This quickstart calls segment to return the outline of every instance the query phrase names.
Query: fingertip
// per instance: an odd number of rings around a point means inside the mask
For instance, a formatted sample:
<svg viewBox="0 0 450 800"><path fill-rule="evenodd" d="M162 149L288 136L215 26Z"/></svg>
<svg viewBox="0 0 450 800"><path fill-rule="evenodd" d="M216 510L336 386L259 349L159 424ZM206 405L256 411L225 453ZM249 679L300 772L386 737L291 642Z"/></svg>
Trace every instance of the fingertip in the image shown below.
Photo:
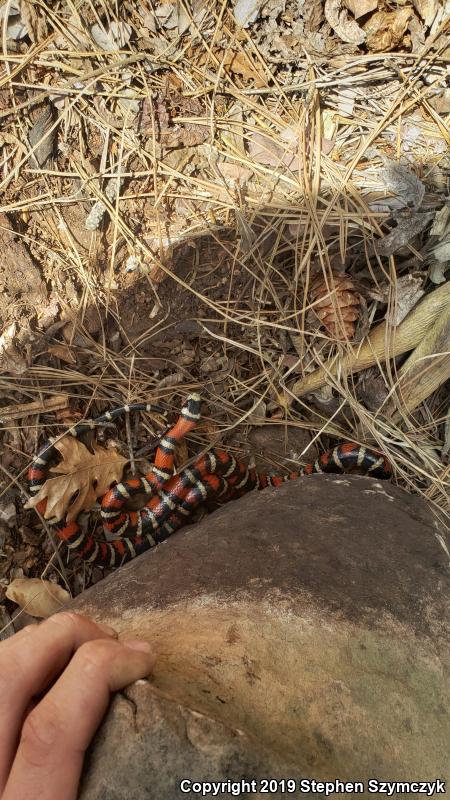
<svg viewBox="0 0 450 800"><path fill-rule="evenodd" d="M61 625L67 626L68 623L78 629L85 629L88 625L91 629L90 634L90 638L92 638L96 627L103 635L117 639L118 633L112 626L98 622L90 617L77 612L67 611L63 611L49 617L46 621L55 623Z"/></svg>
<svg viewBox="0 0 450 800"><path fill-rule="evenodd" d="M62 611L54 614L42 621L42 624L49 623L60 625L76 625L82 623L86 621L90 621L88 617L71 611Z"/></svg>
<svg viewBox="0 0 450 800"><path fill-rule="evenodd" d="M130 649L136 651L150 654L152 651L151 645L147 641L138 639L124 639L126 640L121 640L121 644Z"/></svg>
<svg viewBox="0 0 450 800"><path fill-rule="evenodd" d="M128 659L132 656L137 665L142 665L142 674L140 674L134 679L135 681L138 677L146 677L152 670L156 660L156 656L150 643L144 640L138 639L127 639L119 641L128 652L127 659Z"/></svg>
<svg viewBox="0 0 450 800"><path fill-rule="evenodd" d="M109 639L98 639L86 643L78 650L66 671L72 675L73 682L79 684L78 692L88 691L88 686L95 686L97 694L103 688L108 688L110 692L118 691L140 678L147 677L152 671L155 661L155 657L148 643L141 640L116 641ZM64 676L60 681L64 682Z"/></svg>

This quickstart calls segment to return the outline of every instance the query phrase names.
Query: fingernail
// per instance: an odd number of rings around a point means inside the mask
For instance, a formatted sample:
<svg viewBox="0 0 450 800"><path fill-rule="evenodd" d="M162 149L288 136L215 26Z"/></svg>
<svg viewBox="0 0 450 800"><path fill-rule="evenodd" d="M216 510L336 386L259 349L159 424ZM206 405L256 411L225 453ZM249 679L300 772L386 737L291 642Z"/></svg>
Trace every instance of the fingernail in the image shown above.
<svg viewBox="0 0 450 800"><path fill-rule="evenodd" d="M106 624L101 623L97 623L97 625L103 633L107 634L105 635L111 636L117 638L118 634L116 630L112 627Z"/></svg>
<svg viewBox="0 0 450 800"><path fill-rule="evenodd" d="M152 651L152 647L147 641L135 639L131 639L127 640L122 640L121 643L126 647L132 650L150 654Z"/></svg>

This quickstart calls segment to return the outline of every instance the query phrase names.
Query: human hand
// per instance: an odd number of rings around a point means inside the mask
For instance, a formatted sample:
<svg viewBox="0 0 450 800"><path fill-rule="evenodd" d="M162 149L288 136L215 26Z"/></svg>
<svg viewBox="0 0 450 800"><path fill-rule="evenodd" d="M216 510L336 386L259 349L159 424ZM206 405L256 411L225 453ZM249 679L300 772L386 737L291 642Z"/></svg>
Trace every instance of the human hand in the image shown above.
<svg viewBox="0 0 450 800"><path fill-rule="evenodd" d="M117 641L115 631L107 626L100 626L88 618L71 612L62 612L37 625L30 625L0 645L0 795L3 800L75 800L85 752L108 706L111 693L119 690L150 673L154 660L147 643L139 640Z"/></svg>

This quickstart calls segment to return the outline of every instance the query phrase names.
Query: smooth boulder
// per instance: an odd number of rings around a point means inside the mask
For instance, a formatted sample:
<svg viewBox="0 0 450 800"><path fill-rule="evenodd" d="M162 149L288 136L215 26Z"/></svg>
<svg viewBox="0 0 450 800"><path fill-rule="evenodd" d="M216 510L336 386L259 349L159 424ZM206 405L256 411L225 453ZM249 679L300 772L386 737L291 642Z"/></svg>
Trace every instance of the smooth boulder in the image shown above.
<svg viewBox="0 0 450 800"><path fill-rule="evenodd" d="M277 488L254 492L187 527L156 548L116 571L73 602L70 607L116 627L121 633L151 640L158 658L152 679L141 681L116 696L88 755L80 797L84 800L190 797L179 789L181 779L226 781L262 777L400 781L450 779L449 597L450 579L448 557L439 539L439 525L426 503L388 482L356 476L312 476ZM233 797L230 789L219 797Z"/></svg>

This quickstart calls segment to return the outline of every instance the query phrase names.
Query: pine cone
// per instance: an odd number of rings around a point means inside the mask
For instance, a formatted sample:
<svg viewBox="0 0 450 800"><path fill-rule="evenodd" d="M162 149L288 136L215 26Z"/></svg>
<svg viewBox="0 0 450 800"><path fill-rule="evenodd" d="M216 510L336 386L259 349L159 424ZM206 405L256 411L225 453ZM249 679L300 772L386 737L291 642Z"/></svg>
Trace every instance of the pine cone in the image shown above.
<svg viewBox="0 0 450 800"><path fill-rule="evenodd" d="M355 322L359 319L360 309L360 300L352 279L346 273L332 273L326 282L324 275L320 275L313 281L310 291L311 302L315 303L313 309L323 328L334 337L339 340L353 339L356 328Z"/></svg>

